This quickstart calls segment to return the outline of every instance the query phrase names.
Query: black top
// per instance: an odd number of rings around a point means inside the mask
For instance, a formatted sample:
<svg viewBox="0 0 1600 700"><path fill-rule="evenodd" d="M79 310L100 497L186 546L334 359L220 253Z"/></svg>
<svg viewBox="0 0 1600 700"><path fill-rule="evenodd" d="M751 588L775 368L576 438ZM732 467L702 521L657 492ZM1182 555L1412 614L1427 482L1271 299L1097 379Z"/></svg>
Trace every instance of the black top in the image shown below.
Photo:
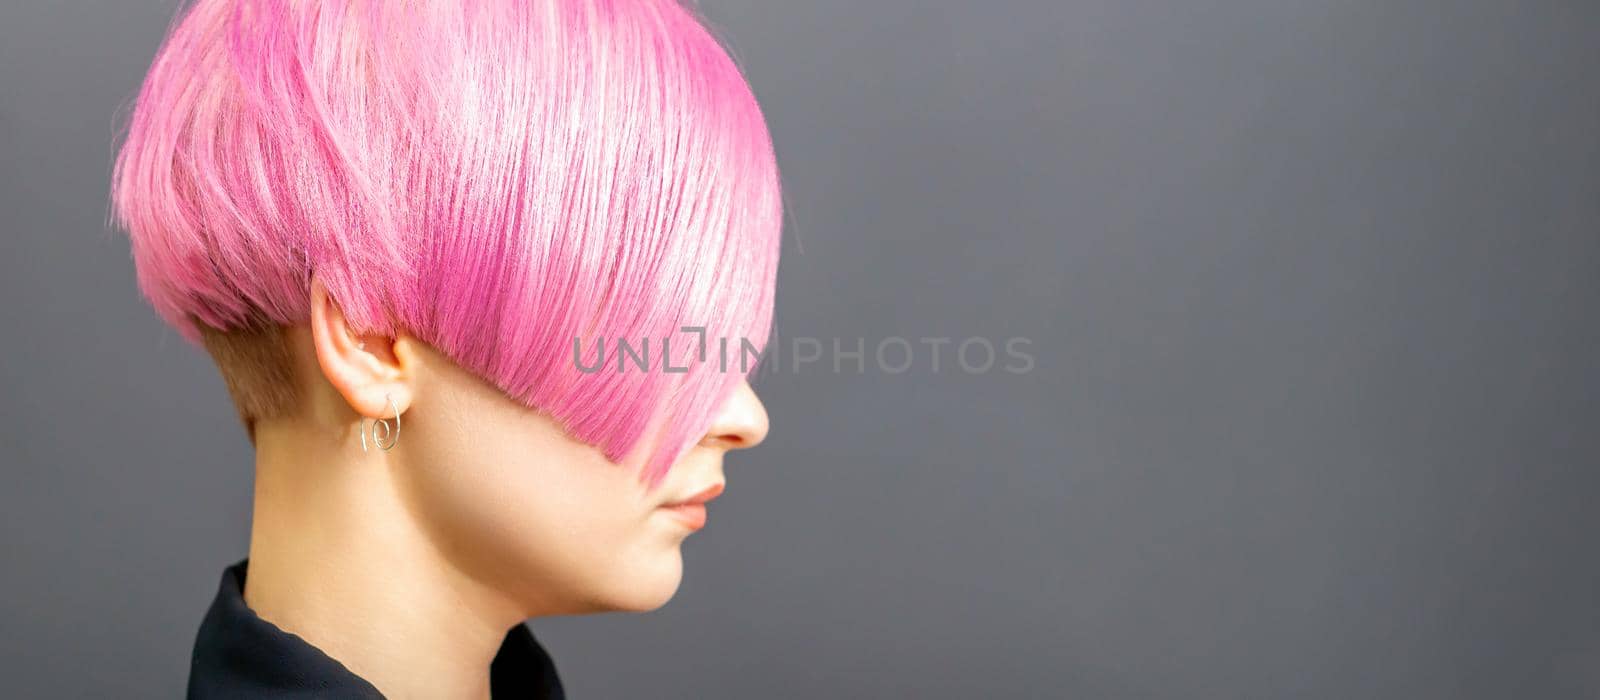
<svg viewBox="0 0 1600 700"><path fill-rule="evenodd" d="M258 617L244 602L243 593L247 561L242 561L224 570L220 588L200 627L194 649L188 687L188 698L223 698L243 700L286 697L317 698L383 698L382 694L369 683L306 641ZM563 689L551 659L524 623L510 630L490 668L491 697L564 700Z"/></svg>

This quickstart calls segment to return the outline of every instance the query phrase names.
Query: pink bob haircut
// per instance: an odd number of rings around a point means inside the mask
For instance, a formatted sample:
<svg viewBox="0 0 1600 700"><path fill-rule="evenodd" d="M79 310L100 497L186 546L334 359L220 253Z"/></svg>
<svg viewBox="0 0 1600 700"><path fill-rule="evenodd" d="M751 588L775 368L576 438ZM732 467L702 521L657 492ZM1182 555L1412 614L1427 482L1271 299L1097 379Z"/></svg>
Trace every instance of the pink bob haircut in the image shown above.
<svg viewBox="0 0 1600 700"><path fill-rule="evenodd" d="M649 449L643 476L653 486L708 427L717 408L754 368L715 361L717 340L763 348L770 331L782 216L778 172L765 120L739 68L692 12L671 0L197 0L180 12L137 97L113 175L113 218L129 234L140 290L167 324L223 362L218 336L278 337L266 330L308 321L309 281L318 276L357 331L390 336L407 331L619 463L636 449ZM651 357L648 371L622 362L617 339L659 350L671 338L671 358ZM580 340L586 356L603 346L600 372L578 366Z"/></svg>

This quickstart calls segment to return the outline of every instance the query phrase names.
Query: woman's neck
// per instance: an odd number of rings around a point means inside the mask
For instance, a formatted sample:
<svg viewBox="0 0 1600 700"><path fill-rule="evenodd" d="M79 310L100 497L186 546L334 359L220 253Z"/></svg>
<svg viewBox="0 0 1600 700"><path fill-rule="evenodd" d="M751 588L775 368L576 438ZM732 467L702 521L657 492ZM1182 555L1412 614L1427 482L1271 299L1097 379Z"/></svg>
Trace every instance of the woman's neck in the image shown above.
<svg viewBox="0 0 1600 700"><path fill-rule="evenodd" d="M486 698L489 694L489 667L508 630L526 617L503 597L459 572L431 542L401 499L387 455L364 454L348 440L290 422L270 422L256 425L256 487L245 601L258 616L317 647L390 697Z"/></svg>

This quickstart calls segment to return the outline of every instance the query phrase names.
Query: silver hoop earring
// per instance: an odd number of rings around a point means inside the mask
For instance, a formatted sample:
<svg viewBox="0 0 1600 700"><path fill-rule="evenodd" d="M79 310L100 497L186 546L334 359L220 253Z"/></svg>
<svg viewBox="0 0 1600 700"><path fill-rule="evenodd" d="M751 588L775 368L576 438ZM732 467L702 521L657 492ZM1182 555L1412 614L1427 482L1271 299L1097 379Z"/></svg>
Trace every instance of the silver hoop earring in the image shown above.
<svg viewBox="0 0 1600 700"><path fill-rule="evenodd" d="M393 418L373 419L371 429L372 443L382 450L387 451L391 450L398 441L400 430L400 411L390 395L386 394L386 400L395 413ZM360 430L363 452L369 452L367 437L369 432L366 426L367 418L362 418ZM392 428L389 420L393 421Z"/></svg>

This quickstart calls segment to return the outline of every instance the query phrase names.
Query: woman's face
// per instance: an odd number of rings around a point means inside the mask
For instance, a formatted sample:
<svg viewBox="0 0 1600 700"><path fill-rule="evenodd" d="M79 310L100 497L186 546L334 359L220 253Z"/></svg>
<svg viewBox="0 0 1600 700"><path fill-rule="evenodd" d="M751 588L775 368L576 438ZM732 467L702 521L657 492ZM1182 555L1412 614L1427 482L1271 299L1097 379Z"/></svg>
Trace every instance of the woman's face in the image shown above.
<svg viewBox="0 0 1600 700"><path fill-rule="evenodd" d="M672 508L672 504L717 493L725 483L722 460L727 450L754 446L766 436L767 413L748 383L743 383L722 407L704 438L683 455L653 491L638 478L649 449L636 450L623 464L612 463L596 448L571 438L550 417L514 402L492 386L425 345L426 369L417 379L413 400L403 416L404 448L389 455L400 460L404 496L430 538L453 563L475 579L506 594L530 616L620 610L644 611L661 606L674 595L682 576L681 544L697 528L694 506Z"/></svg>

